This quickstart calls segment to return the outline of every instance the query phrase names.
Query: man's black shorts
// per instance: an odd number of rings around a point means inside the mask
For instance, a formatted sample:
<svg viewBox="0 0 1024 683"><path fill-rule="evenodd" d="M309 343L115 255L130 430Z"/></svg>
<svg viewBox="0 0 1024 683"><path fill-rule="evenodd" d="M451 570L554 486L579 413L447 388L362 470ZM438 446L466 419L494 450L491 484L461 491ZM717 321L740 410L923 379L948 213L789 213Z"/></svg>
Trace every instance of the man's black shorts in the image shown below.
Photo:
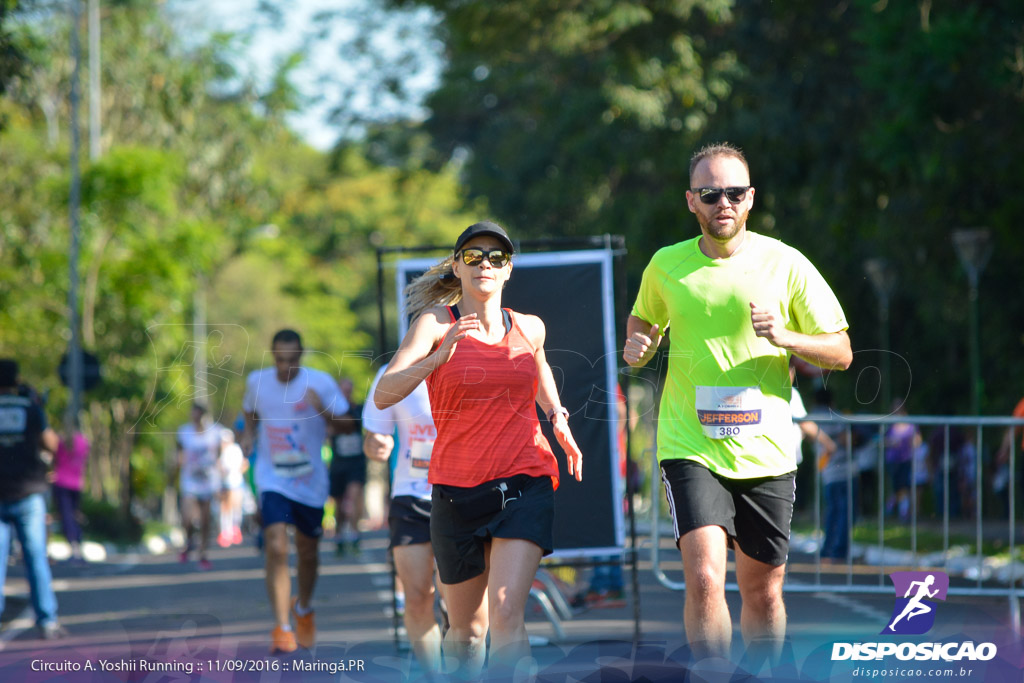
<svg viewBox="0 0 1024 683"><path fill-rule="evenodd" d="M432 502L413 496L397 496L391 500L388 519L390 535L390 547L430 543L430 522Z"/></svg>
<svg viewBox="0 0 1024 683"><path fill-rule="evenodd" d="M666 459L661 462L662 476L674 525L676 543L685 534L700 527L714 525L722 527L729 537L730 548L735 541L747 556L773 566L783 565L787 560L795 489L795 471L778 476L748 479L730 479L713 473L700 462L682 459Z"/></svg>
<svg viewBox="0 0 1024 683"><path fill-rule="evenodd" d="M554 495L551 478L518 475L467 488L438 485L433 485L430 536L439 575L444 584L457 584L478 576L485 571L485 543L493 538L520 539L529 541L540 547L544 555L551 554L553 546ZM503 481L506 485L506 490L500 494L492 492Z"/></svg>
<svg viewBox="0 0 1024 683"><path fill-rule="evenodd" d="M366 484L366 458L362 456L353 456L347 457L335 456L332 460L329 472L329 493L332 498L339 499L343 498L347 488L350 483Z"/></svg>

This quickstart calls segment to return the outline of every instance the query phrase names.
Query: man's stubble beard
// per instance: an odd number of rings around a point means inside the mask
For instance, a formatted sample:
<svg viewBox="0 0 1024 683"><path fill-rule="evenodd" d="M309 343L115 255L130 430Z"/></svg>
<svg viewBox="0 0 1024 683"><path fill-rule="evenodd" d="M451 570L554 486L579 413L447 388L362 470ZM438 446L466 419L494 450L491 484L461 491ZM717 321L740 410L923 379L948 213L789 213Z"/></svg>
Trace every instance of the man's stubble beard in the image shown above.
<svg viewBox="0 0 1024 683"><path fill-rule="evenodd" d="M717 225L714 221L714 216L707 216L702 213L696 213L698 222L705 232L713 239L720 242L726 242L736 236L745 225L750 210L745 210L741 213L737 212L736 218L731 226L727 228Z"/></svg>

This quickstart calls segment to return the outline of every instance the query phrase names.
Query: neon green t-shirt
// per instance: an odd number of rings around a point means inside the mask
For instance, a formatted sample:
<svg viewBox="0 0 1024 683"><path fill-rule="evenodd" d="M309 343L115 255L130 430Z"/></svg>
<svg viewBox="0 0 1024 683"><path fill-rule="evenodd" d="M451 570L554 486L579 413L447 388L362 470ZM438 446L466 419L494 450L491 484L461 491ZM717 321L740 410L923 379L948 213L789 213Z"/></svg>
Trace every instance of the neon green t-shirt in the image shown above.
<svg viewBox="0 0 1024 683"><path fill-rule="evenodd" d="M774 239L748 231L742 250L727 259L711 259L700 252L698 237L658 250L645 270L632 314L665 330L671 322L667 377L658 418L658 459L694 459L721 476L740 479L780 475L796 469L790 400L792 390L788 370L788 352L755 335L750 319L750 303L780 311L788 329L811 335L842 331L849 327L837 298L817 270L800 252Z"/></svg>

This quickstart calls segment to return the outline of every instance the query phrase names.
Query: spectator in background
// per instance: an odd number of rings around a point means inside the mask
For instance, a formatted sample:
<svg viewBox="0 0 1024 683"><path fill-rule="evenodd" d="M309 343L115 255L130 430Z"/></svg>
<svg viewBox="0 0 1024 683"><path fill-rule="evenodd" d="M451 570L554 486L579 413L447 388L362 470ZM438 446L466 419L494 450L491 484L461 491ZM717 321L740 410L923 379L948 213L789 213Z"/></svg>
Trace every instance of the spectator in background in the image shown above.
<svg viewBox="0 0 1024 683"><path fill-rule="evenodd" d="M1000 451L1008 457L1011 444L1015 434L1021 440L1016 451L1018 455L1024 450L1024 426L1010 426L1006 431ZM1024 397L1017 404L1012 412L1012 418L1024 419Z"/></svg>
<svg viewBox="0 0 1024 683"><path fill-rule="evenodd" d="M825 510L823 530L824 534L820 555L823 565L848 560L850 547L850 527L857 497L857 483L856 478L848 485L853 474L844 425L836 423L821 424L816 441L817 468L821 477ZM814 415L821 417L835 416L831 393L822 387L815 395Z"/></svg>
<svg viewBox="0 0 1024 683"><path fill-rule="evenodd" d="M879 459L884 456L884 448L880 449L880 445L884 440L884 429L881 433L877 425L859 423L852 426L851 433L853 452L853 462L857 472L859 508L860 514L867 516L872 516L880 514L884 499L880 502L878 495Z"/></svg>
<svg viewBox="0 0 1024 683"><path fill-rule="evenodd" d="M915 449L914 454L914 460L913 473L915 486L912 490L914 491L916 503L916 509L920 515L923 509L922 505L924 498L924 493L932 482L932 471L930 462L928 445L922 437L921 441Z"/></svg>
<svg viewBox="0 0 1024 683"><path fill-rule="evenodd" d="M820 550L820 556L824 564L830 564L838 559L845 559L849 551L849 536L848 529L851 507L846 485L849 474L849 457L845 450L844 427L837 423L823 423L801 419L809 416L797 386L797 367L802 363L797 356L791 356L789 370L791 382L793 386L790 404L794 425L795 456L798 467L803 460L802 445L805 440L813 445L815 456L807 468L815 479L820 475L825 510L823 528L823 539ZM821 387L814 395L815 401L812 414L817 418L835 418L832 402L831 392ZM797 492L802 488L798 482Z"/></svg>
<svg viewBox="0 0 1024 683"><path fill-rule="evenodd" d="M798 467L795 506L801 509L807 505L804 499L810 497L813 501L813 493L800 493L809 489L813 492L813 487L817 477L816 464L820 464L819 460L811 461L807 466L803 466L803 446L804 440L827 452L835 451L836 446L828 432L815 422L804 420L808 413L801 395L797 387L797 371L799 367L812 368L815 375L821 370L794 355L789 358L789 374L792 387L790 402L790 410L793 421L793 439L795 460ZM822 411L826 414L817 417L828 417L831 412L830 408ZM803 374L809 374L805 368Z"/></svg>
<svg viewBox="0 0 1024 683"><path fill-rule="evenodd" d="M887 504L887 514L897 513L901 520L906 521L910 518L910 498L913 461L918 448L922 442L920 432L916 425L905 422L891 424L886 432L885 441L885 460L891 476L892 492ZM894 403L892 413L896 415L908 415L902 400L898 400Z"/></svg>
<svg viewBox="0 0 1024 683"><path fill-rule="evenodd" d="M941 518L945 501L946 481L949 481L949 514L952 519L964 515L972 518L975 504L975 491L977 452L973 442L968 438L963 428L957 425L951 425L948 430L948 444L949 456L947 462L946 453L947 441L945 428L938 428L932 433L928 443L928 452L931 470L934 474L933 485L936 513Z"/></svg>
<svg viewBox="0 0 1024 683"><path fill-rule="evenodd" d="M41 406L26 395L29 391L20 391L17 361L0 358L0 589L6 578L12 527L22 547L32 603L40 636L48 640L61 638L67 635L58 622L56 597L52 585L52 577L46 553L46 503L44 495L48 488L47 467L41 456L40 449L56 453L60 439L49 426ZM0 611L4 605L4 593L0 590Z"/></svg>
<svg viewBox="0 0 1024 683"><path fill-rule="evenodd" d="M360 537L358 524L363 515L364 505L364 494L367 472L367 461L363 450L362 417L363 405L352 403L353 382L349 377L342 377L337 384L350 407L349 413L353 422L346 433L332 428L330 466L329 471L330 495L335 501L336 532L337 554L342 555L349 551L352 555L358 555Z"/></svg>
<svg viewBox="0 0 1024 683"><path fill-rule="evenodd" d="M1024 426L1011 426L1006 431L995 459L995 473L993 477L993 488L1004 500L1004 508L1008 501L1010 481L1010 470L1009 466L1011 449L1015 452L1015 467L1017 474L1021 475L1021 455L1024 450ZM1011 417L1024 419L1024 397L1015 406ZM1015 439L1019 439L1014 449L1013 447Z"/></svg>
<svg viewBox="0 0 1024 683"><path fill-rule="evenodd" d="M71 548L70 562L76 566L84 563L81 546L82 540L82 531L77 518L84 478L85 465L89 454L90 446L89 441L80 430L76 419L71 433L61 439L54 455L52 493L54 504L60 518L63 533Z"/></svg>

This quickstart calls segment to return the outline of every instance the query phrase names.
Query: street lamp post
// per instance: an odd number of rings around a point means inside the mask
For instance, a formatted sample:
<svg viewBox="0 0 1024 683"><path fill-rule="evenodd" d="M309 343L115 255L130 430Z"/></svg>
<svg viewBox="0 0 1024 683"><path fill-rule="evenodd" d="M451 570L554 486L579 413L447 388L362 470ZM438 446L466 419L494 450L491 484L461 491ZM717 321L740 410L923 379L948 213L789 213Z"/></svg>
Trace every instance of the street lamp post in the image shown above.
<svg viewBox="0 0 1024 683"><path fill-rule="evenodd" d="M71 0L72 22L70 34L73 69L70 86L71 140L70 165L71 175L69 198L69 221L70 225L68 302L70 335L68 362L70 398L65 419L68 433L72 433L75 421L81 408L81 397L83 390L83 363L79 325L78 296L78 265L80 246L80 222L81 178L79 159L80 140L79 129L79 77L81 61L81 48L78 34L81 15L79 0Z"/></svg>
<svg viewBox="0 0 1024 683"><path fill-rule="evenodd" d="M101 155L101 86L100 61L100 0L89 0L88 5L89 70L89 148L91 161L96 161Z"/></svg>
<svg viewBox="0 0 1024 683"><path fill-rule="evenodd" d="M193 329L194 357L194 395L195 399L207 405L208 410L213 408L208 405L210 390L208 385L207 350L206 344L207 340L206 301L207 280L203 273L197 272L194 294Z"/></svg>
<svg viewBox="0 0 1024 683"><path fill-rule="evenodd" d="M878 299L879 305L879 328L881 353L880 358L880 378L883 412L888 410L892 401L892 391L890 359L890 297L895 285L896 278L895 272L886 259L875 257L865 260L864 269Z"/></svg>
<svg viewBox="0 0 1024 683"><path fill-rule="evenodd" d="M971 380L971 410L974 415L980 414L983 385L980 370L980 340L978 314L979 299L978 290L979 279L992 253L991 235L987 228L973 228L969 229L954 230L952 239L962 265L967 273L969 286L969 356Z"/></svg>

